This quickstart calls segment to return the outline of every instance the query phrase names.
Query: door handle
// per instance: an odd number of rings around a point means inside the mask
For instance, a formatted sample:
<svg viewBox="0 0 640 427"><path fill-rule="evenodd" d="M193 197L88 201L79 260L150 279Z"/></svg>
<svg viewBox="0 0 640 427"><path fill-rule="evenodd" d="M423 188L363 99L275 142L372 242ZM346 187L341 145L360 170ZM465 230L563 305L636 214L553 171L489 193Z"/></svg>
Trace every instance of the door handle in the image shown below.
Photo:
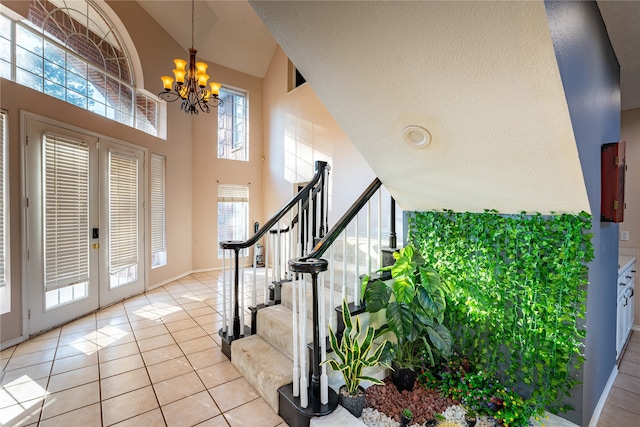
<svg viewBox="0 0 640 427"><path fill-rule="evenodd" d="M98 249L100 248L100 244L96 243L95 243L92 245L93 249Z"/></svg>

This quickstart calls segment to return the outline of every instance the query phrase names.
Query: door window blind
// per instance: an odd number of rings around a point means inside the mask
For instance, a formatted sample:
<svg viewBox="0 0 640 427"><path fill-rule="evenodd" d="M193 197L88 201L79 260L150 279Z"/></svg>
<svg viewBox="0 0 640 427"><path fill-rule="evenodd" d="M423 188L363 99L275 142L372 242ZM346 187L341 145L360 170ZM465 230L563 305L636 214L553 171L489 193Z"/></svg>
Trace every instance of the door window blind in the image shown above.
<svg viewBox="0 0 640 427"><path fill-rule="evenodd" d="M7 216L6 166L5 162L7 146L6 137L6 127L5 113L0 110L0 196L0 287L6 286L7 282L7 252L8 246L6 241L7 237L6 229L7 223Z"/></svg>
<svg viewBox="0 0 640 427"><path fill-rule="evenodd" d="M154 254L166 251L165 225L165 172L166 158L160 155L152 154L151 157L151 251Z"/></svg>
<svg viewBox="0 0 640 427"><path fill-rule="evenodd" d="M138 263L138 158L132 154L110 151L109 157L109 274L115 274L130 266Z"/></svg>
<svg viewBox="0 0 640 427"><path fill-rule="evenodd" d="M89 149L86 143L61 137L44 134L44 165L45 171L43 175L44 203L45 290L52 290L88 281L89 277L89 211L88 203L89 187Z"/></svg>

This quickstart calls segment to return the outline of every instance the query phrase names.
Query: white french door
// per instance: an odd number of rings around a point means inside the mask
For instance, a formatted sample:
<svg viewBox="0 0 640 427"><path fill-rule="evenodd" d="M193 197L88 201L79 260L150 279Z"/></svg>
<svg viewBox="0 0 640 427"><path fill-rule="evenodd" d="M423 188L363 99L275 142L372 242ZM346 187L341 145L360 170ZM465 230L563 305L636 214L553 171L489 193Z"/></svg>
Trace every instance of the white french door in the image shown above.
<svg viewBox="0 0 640 427"><path fill-rule="evenodd" d="M45 330L86 314L98 308L144 291L144 242L143 179L144 151L112 142L99 141L95 136L56 126L28 117L25 128L27 139L24 147L26 211L26 246L27 302L30 334Z"/></svg>

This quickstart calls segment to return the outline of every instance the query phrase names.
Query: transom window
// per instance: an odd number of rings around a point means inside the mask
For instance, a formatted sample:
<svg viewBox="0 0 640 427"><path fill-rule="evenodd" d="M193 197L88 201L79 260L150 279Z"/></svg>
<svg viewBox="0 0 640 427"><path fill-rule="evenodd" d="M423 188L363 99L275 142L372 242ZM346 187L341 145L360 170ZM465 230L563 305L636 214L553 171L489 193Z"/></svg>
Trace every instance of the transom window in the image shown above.
<svg viewBox="0 0 640 427"><path fill-rule="evenodd" d="M158 101L136 90L130 58L118 33L110 21L92 1L64 0L32 0L27 21L14 21L0 14L0 76L124 124L154 135L158 134ZM12 64L9 58L16 58Z"/></svg>

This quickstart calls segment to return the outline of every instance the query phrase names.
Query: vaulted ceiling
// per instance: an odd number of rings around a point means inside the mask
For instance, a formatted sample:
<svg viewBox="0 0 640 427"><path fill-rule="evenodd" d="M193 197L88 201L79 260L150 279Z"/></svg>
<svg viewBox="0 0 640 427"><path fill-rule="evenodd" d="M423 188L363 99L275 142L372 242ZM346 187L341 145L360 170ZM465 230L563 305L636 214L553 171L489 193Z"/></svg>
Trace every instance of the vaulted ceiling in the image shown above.
<svg viewBox="0 0 640 427"><path fill-rule="evenodd" d="M277 43L271 34L252 8L247 0L220 1L216 0L196 0L195 46L201 56L209 61L259 77L264 77ZM597 2L600 9L621 67L622 80L621 85L622 109L636 108L640 106L640 24L640 1L623 1L601 0ZM191 0L138 0L139 4L179 42L186 49L191 46Z"/></svg>
<svg viewBox="0 0 640 427"><path fill-rule="evenodd" d="M547 22L544 2L480 2L278 1L224 2L205 0L196 2L195 46L202 58L260 77L264 76L277 42L301 71L337 122L404 210L450 209L472 211L491 207L503 212L536 211L577 212L590 209L566 101ZM622 70L622 108L640 107L640 25L640 2L598 2ZM138 1L185 48L191 45L191 3L187 1ZM402 130L411 124L427 128L433 141L425 148L412 147L404 141Z"/></svg>

